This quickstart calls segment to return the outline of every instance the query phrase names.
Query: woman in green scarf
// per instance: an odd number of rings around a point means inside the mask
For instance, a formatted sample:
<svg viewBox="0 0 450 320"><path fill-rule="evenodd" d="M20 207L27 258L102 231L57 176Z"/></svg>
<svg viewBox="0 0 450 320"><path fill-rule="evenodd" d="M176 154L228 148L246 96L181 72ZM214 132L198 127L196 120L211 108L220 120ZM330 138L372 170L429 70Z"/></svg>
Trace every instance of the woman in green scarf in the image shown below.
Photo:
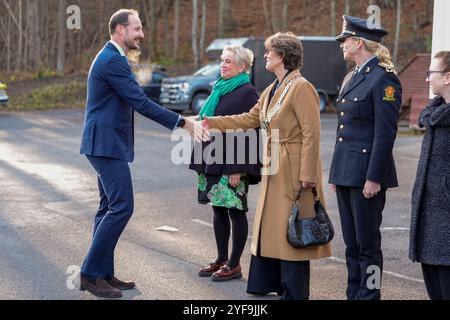
<svg viewBox="0 0 450 320"><path fill-rule="evenodd" d="M256 141L246 141L245 148L231 145L234 149L234 159L227 159L226 152L230 144L235 142L234 138L228 138L226 134L220 133L212 136L213 142L195 145L190 167L198 173L198 203L212 205L214 214L213 222L215 238L218 252L216 259L198 272L200 277L210 277L214 281L224 281L242 278L240 259L248 237L247 206L247 196L249 184L257 184L260 180L260 165L257 150L251 150L255 153L250 155L249 143L258 143L256 134ZM252 51L241 46L228 46L223 49L221 60L221 77L216 81L211 94L203 106L199 116L202 120L204 116L218 116L233 115L247 112L258 102L258 94L252 85L248 74L253 62L253 55ZM214 138L223 140L223 151L220 156L218 151L208 156L208 152L204 152L210 143L214 143ZM228 255L228 246L231 225L233 231L231 256ZM236 161L244 156L245 162ZM239 134L232 134L235 138Z"/></svg>

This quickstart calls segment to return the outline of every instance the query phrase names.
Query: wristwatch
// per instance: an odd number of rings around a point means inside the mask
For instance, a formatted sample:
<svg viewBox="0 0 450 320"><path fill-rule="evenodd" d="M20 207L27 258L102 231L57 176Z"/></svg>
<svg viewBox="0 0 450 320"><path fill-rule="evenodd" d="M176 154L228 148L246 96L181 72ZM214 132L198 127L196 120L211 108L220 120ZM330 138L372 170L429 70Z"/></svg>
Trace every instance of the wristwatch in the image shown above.
<svg viewBox="0 0 450 320"><path fill-rule="evenodd" d="M179 121L178 119L177 127L184 128L186 122L184 117L180 117Z"/></svg>

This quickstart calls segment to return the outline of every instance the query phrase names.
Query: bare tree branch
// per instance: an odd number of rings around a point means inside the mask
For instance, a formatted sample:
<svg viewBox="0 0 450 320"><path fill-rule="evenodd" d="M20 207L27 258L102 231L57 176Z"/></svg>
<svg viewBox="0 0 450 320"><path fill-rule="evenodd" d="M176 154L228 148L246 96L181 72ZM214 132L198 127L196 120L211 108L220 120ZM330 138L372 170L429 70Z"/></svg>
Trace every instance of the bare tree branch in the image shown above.
<svg viewBox="0 0 450 320"><path fill-rule="evenodd" d="M6 0L2 0L10 15L13 21L18 28L20 28L19 24L15 16Z"/></svg>
<svg viewBox="0 0 450 320"><path fill-rule="evenodd" d="M0 34L2 37L4 42L5 41L6 43L7 38L7 34L3 31L6 30L6 27L3 21L3 19L0 19Z"/></svg>

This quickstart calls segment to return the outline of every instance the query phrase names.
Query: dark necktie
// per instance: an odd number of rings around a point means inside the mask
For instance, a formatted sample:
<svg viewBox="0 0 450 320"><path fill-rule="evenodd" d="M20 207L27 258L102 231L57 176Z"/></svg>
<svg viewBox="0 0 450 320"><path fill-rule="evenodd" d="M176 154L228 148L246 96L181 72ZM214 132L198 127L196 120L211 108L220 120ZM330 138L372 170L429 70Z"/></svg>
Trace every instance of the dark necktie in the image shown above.
<svg viewBox="0 0 450 320"><path fill-rule="evenodd" d="M358 69L355 69L350 80L350 84L351 84L353 83L355 79L357 74L358 74Z"/></svg>

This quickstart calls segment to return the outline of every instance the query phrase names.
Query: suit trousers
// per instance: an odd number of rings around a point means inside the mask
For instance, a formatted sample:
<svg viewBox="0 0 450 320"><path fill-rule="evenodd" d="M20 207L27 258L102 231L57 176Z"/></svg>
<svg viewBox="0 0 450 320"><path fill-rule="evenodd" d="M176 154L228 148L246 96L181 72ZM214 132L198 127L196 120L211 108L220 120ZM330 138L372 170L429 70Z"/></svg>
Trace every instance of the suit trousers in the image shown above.
<svg viewBox="0 0 450 320"><path fill-rule="evenodd" d="M132 215L134 207L133 190L130 169L127 161L105 157L87 156L87 158L97 173L100 202L94 221L94 228L92 244L84 261L80 272L85 276L93 278L105 278L114 276L114 251L119 238Z"/></svg>
<svg viewBox="0 0 450 320"><path fill-rule="evenodd" d="M348 281L346 295L349 300L376 300L381 298L380 294L383 265L383 259L381 247L381 235L380 228L382 221L382 212L384 208L386 199L386 190L382 189L375 197L368 199L364 198L363 193L363 188L357 187L336 186L337 199L343 236L346 247L346 262L348 273Z"/></svg>

